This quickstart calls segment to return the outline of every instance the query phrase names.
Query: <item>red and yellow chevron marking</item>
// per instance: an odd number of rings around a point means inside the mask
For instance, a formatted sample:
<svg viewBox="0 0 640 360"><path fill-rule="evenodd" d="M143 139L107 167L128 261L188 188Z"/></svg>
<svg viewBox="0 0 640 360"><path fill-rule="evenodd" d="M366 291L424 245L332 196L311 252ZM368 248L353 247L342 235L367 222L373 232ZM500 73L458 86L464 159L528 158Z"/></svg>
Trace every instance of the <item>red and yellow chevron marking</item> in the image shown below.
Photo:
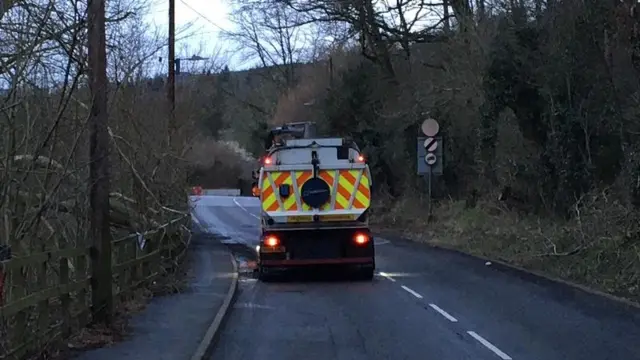
<svg viewBox="0 0 640 360"><path fill-rule="evenodd" d="M262 209L268 212L279 211L310 211L311 207L301 202L303 208L298 210L296 195L301 193L302 186L312 175L312 171L285 171L283 172L271 172L263 174L263 180L261 186L261 193L260 197L262 205ZM334 181L335 176L339 176L338 181L338 186L335 197L335 210L360 209L365 209L369 207L370 203L370 182L366 171L362 169L356 170L321 170L318 175L321 178L329 185L330 191L333 195ZM292 175L296 177L297 191L292 188L289 196L285 198L281 197L282 207L280 207L277 197L280 185L285 184L293 185ZM320 208L326 211L331 209L331 200ZM275 186L272 185L267 174L269 174ZM360 175L360 181L356 189L357 180ZM352 202L351 206L348 205Z"/></svg>
<svg viewBox="0 0 640 360"><path fill-rule="evenodd" d="M356 209L365 209L369 207L370 203L370 196L369 181L366 170L339 170L340 175L338 183L338 187L336 194L335 209L340 210L345 209L350 209L349 206L352 196L354 197L351 208ZM360 183L356 186L357 180L361 172Z"/></svg>
<svg viewBox="0 0 640 360"><path fill-rule="evenodd" d="M276 196L280 196L277 192L280 186L280 185L287 184L293 187L293 183L292 176L295 175L299 193L303 183L307 181L312 175L312 171L285 171L283 172L272 172L266 173L263 177L261 199L263 210L270 212L275 211L297 211L298 209L295 190L292 188L289 196L281 199L283 207L280 207ZM276 192L275 193L267 174L270 174L272 180L275 185Z"/></svg>
<svg viewBox="0 0 640 360"><path fill-rule="evenodd" d="M286 183L288 184L292 184L290 176L290 172L270 172L264 174L262 185L261 201L263 210L270 212L276 211L280 208L277 197L279 194L277 193L279 186ZM291 194L287 199L281 199L283 203L291 198L295 198L294 194ZM275 186L274 187L268 177L271 177L272 181Z"/></svg>

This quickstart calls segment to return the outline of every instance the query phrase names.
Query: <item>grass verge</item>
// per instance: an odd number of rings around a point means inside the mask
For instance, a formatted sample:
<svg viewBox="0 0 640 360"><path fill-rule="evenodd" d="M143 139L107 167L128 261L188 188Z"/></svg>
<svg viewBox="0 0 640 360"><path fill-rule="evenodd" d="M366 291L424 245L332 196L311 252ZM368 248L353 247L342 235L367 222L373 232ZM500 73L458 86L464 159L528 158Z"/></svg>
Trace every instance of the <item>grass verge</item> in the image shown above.
<svg viewBox="0 0 640 360"><path fill-rule="evenodd" d="M605 193L591 195L575 206L574 215L569 219L561 219L522 214L508 209L500 203L493 201L479 201L474 208L467 208L464 201L444 201L435 205L432 220L428 222L424 200L406 198L391 202L381 202L374 207L372 221L382 230L393 231L409 239L506 262L523 268L582 285L636 302L640 302L640 215L624 206L619 202L608 199Z"/></svg>

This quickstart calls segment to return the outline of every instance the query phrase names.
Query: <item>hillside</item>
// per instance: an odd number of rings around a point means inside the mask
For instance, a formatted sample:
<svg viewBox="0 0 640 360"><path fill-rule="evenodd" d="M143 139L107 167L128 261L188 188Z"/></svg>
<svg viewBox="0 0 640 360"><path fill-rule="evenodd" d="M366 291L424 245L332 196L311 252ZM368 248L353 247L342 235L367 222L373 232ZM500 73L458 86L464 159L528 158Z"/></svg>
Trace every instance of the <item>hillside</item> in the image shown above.
<svg viewBox="0 0 640 360"><path fill-rule="evenodd" d="M279 93L267 81L247 88L242 96L266 112L235 102L225 116L235 138L251 149L267 121L315 120L326 133L352 136L366 152L378 190L374 212L379 227L402 232L414 239L502 260L634 299L640 299L640 182L640 123L637 119L640 70L635 60L640 38L632 25L637 14L625 4L595 4L563 0L552 7L513 4L502 10L485 10L484 5L471 9L455 8L458 22L438 31L447 36L401 31L374 17L364 30L356 23L366 41L364 47L346 47L326 55L332 58L332 69L324 65L305 68L303 80ZM424 180L416 175L415 138L419 133L418 124L428 116L438 119L444 132L445 174L434 179L435 216L428 220ZM337 12L329 18L313 11L331 6L325 1L314 8L302 0L291 4L318 21L350 22L350 17Z"/></svg>

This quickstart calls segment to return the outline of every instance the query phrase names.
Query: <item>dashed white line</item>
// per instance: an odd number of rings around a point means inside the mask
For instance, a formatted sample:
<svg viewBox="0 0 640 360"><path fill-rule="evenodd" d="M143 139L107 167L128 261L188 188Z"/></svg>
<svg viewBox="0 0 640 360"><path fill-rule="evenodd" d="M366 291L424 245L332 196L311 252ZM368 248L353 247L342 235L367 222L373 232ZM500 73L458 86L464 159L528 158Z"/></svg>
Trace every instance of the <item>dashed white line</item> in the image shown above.
<svg viewBox="0 0 640 360"><path fill-rule="evenodd" d="M432 304L429 304L430 307L452 322L457 322L458 320L436 305L431 303Z"/></svg>
<svg viewBox="0 0 640 360"><path fill-rule="evenodd" d="M238 202L234 196L233 201L239 208L240 208L246 212L253 217L257 219L260 219L260 217L254 214L238 203Z"/></svg>
<svg viewBox="0 0 640 360"><path fill-rule="evenodd" d="M467 331L467 333L479 342L497 355L504 360L512 360L512 358L485 339L476 333L472 331Z"/></svg>
<svg viewBox="0 0 640 360"><path fill-rule="evenodd" d="M423 298L423 296L406 286L402 285L401 287L406 291L418 298L421 299Z"/></svg>
<svg viewBox="0 0 640 360"><path fill-rule="evenodd" d="M379 272L379 275L384 277L393 282L395 282L397 281L388 274L384 272Z"/></svg>
<svg viewBox="0 0 640 360"><path fill-rule="evenodd" d="M472 331L467 331L467 333L487 348L504 360L512 360L512 358L478 334ZM441 308L436 305L431 303L429 306L447 319L452 322L457 322L458 320ZM419 299L423 299L423 296L412 289L402 284L403 289ZM238 203L235 197L232 201L240 208L258 220L260 216L257 216ZM388 274L383 272L379 272L379 275L384 277L393 282L397 281ZM382 240L379 245L388 243L388 241ZM199 223L198 219L194 217L195 222Z"/></svg>

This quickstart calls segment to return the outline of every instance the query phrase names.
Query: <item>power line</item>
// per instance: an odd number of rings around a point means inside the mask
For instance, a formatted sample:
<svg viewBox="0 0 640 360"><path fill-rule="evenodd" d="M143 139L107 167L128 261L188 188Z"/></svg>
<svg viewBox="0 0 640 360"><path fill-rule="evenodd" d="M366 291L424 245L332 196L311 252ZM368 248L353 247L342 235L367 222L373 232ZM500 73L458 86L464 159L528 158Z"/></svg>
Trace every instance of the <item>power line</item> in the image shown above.
<svg viewBox="0 0 640 360"><path fill-rule="evenodd" d="M204 20L208 22L215 27L221 31L225 32L228 31L221 27L198 11L191 6L185 1L184 0L180 0L180 2Z"/></svg>

